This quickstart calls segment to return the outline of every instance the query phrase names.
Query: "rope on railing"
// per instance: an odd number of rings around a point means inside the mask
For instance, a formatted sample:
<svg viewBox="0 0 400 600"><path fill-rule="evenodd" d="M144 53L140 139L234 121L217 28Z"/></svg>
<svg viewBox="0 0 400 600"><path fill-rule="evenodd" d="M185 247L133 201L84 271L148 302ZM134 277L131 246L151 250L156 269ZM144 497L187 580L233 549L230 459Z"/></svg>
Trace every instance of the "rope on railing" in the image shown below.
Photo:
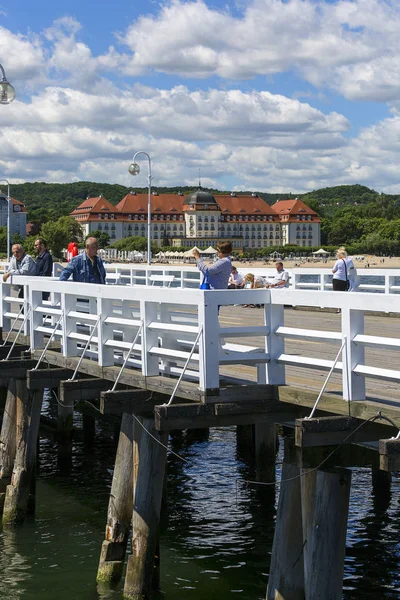
<svg viewBox="0 0 400 600"><path fill-rule="evenodd" d="M18 338L29 316L31 310L31 306L29 306L25 316L22 322L15 338L5 359L2 360L8 360L16 344Z"/></svg>
<svg viewBox="0 0 400 600"><path fill-rule="evenodd" d="M17 316L12 323L9 331L6 337L4 342L0 345L2 346L5 346L11 334L16 323L23 312L24 308L24 305L22 304Z"/></svg>
<svg viewBox="0 0 400 600"><path fill-rule="evenodd" d="M130 356L133 351L134 347L141 332L144 326L144 322L145 321L141 320L140 325L136 334L129 350L126 356L119 372L112 388L110 391L115 391L116 387L123 372Z"/></svg>
<svg viewBox="0 0 400 600"><path fill-rule="evenodd" d="M50 337L45 346L39 359L37 364L36 365L33 369L33 370L37 370L44 357L47 350L54 337L58 327L64 316L64 311L62 311L58 320L52 332Z"/></svg>
<svg viewBox="0 0 400 600"><path fill-rule="evenodd" d="M346 335L343 339L343 340L342 344L338 352L336 357L328 374L323 385L319 394L312 410L309 416L304 418L306 419L310 419L312 418L314 414L321 397L326 388L327 384L334 369L338 361L340 355L346 343L347 339ZM345 364L344 367L347 375L347 369Z"/></svg>
<svg viewBox="0 0 400 600"><path fill-rule="evenodd" d="M97 327L98 328L101 317L101 315L99 315L94 325L91 333L82 352L74 372L72 376L68 381L73 381L75 378L79 369L81 363L84 357L86 351L91 341L96 328Z"/></svg>
<svg viewBox="0 0 400 600"><path fill-rule="evenodd" d="M182 371L173 391L169 400L167 404L166 402L163 406L169 406L172 402L174 398L178 388L180 384L184 374L188 366L195 349L199 341L201 336L203 333L203 328L201 327L194 342L189 355L186 361Z"/></svg>

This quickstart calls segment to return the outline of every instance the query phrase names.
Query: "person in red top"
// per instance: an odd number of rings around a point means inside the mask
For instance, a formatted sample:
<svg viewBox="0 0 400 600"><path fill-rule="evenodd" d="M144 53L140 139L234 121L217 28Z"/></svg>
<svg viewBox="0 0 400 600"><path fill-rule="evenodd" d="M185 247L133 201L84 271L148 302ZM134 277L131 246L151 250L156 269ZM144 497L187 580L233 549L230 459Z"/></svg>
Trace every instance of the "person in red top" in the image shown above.
<svg viewBox="0 0 400 600"><path fill-rule="evenodd" d="M67 253L67 260L69 263L72 259L73 258L78 255L79 251L78 252L78 247L76 242L71 242L68 244Z"/></svg>

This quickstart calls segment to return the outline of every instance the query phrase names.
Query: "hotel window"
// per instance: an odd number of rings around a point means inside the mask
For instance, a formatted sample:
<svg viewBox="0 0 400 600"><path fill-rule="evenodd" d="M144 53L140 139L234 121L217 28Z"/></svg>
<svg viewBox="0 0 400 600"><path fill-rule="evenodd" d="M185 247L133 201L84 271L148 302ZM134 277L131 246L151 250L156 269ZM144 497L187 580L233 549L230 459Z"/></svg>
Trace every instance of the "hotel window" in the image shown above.
<svg viewBox="0 0 400 600"><path fill-rule="evenodd" d="M269 221L273 221L273 217L271 216L269 216Z"/></svg>
<svg viewBox="0 0 400 600"><path fill-rule="evenodd" d="M136 220L138 220L138 216L136 213L134 216L135 221Z"/></svg>
<svg viewBox="0 0 400 600"><path fill-rule="evenodd" d="M129 214L128 217L129 220L132 220L132 214Z"/></svg>
<svg viewBox="0 0 400 600"><path fill-rule="evenodd" d="M175 215L173 215L173 220L176 220L177 218L177 216Z"/></svg>
<svg viewBox="0 0 400 600"><path fill-rule="evenodd" d="M170 215L167 215L166 219L169 221L170 219Z"/></svg>
<svg viewBox="0 0 400 600"><path fill-rule="evenodd" d="M300 220L300 215L297 215L296 218L298 220Z"/></svg>
<svg viewBox="0 0 400 600"><path fill-rule="evenodd" d="M108 216L108 214L104 214L104 218L107 219L108 219L109 214Z"/></svg>
<svg viewBox="0 0 400 600"><path fill-rule="evenodd" d="M102 219L102 214L98 214L98 219Z"/></svg>
<svg viewBox="0 0 400 600"><path fill-rule="evenodd" d="M111 219L115 219L115 215L113 214L111 214Z"/></svg>

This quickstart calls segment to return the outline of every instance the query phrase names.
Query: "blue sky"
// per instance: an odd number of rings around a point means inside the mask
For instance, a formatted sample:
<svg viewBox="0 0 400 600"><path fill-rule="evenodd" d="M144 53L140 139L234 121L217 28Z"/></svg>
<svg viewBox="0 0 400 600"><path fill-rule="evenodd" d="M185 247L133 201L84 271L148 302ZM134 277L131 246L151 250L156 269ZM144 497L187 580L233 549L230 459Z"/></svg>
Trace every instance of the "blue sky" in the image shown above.
<svg viewBox="0 0 400 600"><path fill-rule="evenodd" d="M259 0L237 2L116 0L109 5L60 0L56 3L45 0L0 0L0 60L17 92L15 103L0 107L0 132L3 151L0 155L0 176L12 181L75 181L84 179L132 185L126 166L136 149L149 152L152 158L155 185L194 185L201 167L203 184L223 189L300 192L327 186L360 183L383 192L400 194L400 177L397 163L400 134L400 5L378 0L358 0L334 2Z"/></svg>

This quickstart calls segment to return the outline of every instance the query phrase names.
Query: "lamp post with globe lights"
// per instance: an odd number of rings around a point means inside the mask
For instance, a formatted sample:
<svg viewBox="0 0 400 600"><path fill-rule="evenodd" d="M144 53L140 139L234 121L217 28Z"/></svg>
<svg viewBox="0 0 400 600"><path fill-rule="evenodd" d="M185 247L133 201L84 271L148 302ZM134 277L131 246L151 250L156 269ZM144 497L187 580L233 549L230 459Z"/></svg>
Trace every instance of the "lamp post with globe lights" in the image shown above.
<svg viewBox="0 0 400 600"><path fill-rule="evenodd" d="M10 239L11 211L11 207L10 186L9 181L6 179L0 179L0 182L3 182L7 184L7 262L11 261L10 260Z"/></svg>
<svg viewBox="0 0 400 600"><path fill-rule="evenodd" d="M14 100L15 96L15 89L8 81L5 74L5 70L0 62L0 69L2 76L0 83L0 104L9 104Z"/></svg>
<svg viewBox="0 0 400 600"><path fill-rule="evenodd" d="M138 155L142 154L146 156L148 160L148 204L147 227L147 264L150 265L151 263L151 183L152 179L151 170L151 159L148 153L143 151L139 151L134 154L131 164L128 169L129 173L134 176L138 175L140 172L140 166L136 163L136 159Z"/></svg>

